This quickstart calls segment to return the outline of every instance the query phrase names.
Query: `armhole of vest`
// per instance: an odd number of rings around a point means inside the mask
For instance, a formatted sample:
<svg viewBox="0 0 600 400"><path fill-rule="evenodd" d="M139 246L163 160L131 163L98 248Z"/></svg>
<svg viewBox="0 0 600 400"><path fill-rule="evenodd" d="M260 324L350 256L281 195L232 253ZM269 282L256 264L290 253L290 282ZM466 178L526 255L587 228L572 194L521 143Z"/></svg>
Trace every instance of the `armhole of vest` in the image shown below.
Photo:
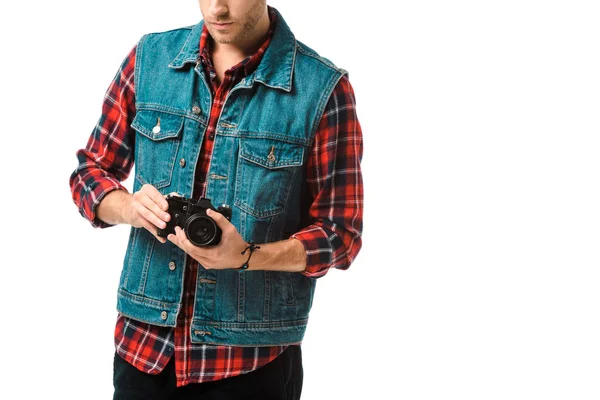
<svg viewBox="0 0 600 400"><path fill-rule="evenodd" d="M326 106L330 99L333 92L339 81L344 75L348 75L347 71L343 69L337 69L335 73L330 81L328 88L326 91L327 95L326 96L322 96L322 100L318 106L317 111L315 115L315 119L310 137L310 146L312 147L315 139L316 133L319 127Z"/></svg>
<svg viewBox="0 0 600 400"><path fill-rule="evenodd" d="M136 111L138 108L140 98L137 93L141 93L142 82L140 78L140 70L142 62L143 45L149 34L144 34L138 42L136 50L136 55L134 73L134 82L136 95L135 97L135 101Z"/></svg>

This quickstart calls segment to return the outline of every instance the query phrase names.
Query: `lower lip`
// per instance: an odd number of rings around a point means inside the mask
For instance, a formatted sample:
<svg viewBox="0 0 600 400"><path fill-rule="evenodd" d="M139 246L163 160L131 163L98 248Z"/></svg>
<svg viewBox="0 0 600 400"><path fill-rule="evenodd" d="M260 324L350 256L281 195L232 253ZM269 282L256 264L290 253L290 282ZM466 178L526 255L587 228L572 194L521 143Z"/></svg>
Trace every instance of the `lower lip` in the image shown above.
<svg viewBox="0 0 600 400"><path fill-rule="evenodd" d="M214 26L218 29L225 29L231 25L231 23L227 24L213 24L213 26Z"/></svg>

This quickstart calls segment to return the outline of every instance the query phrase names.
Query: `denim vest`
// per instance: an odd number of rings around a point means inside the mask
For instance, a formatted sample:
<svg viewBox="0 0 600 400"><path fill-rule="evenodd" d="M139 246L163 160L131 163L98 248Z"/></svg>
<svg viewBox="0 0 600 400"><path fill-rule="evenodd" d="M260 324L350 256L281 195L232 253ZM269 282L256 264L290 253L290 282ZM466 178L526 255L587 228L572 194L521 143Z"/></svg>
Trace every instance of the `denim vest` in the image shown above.
<svg viewBox="0 0 600 400"><path fill-rule="evenodd" d="M285 239L308 224L305 188L305 166L312 141L327 102L338 81L347 71L339 68L296 39L277 9L278 17L272 39L258 68L230 90L218 121L212 160L207 177L207 196L215 206L226 204L232 208L232 222L245 240L263 243ZM212 104L211 92L199 63L199 44L203 21L196 25L164 32L144 35L137 45L135 76L137 112L131 126L135 135L135 167L134 192L148 182L164 195L173 192L192 197L196 167ZM199 267L191 334L192 342L244 346L298 343L303 338L313 297L316 281L299 273L264 271L207 270ZM143 228L131 228L118 290L117 309L123 315L155 325L174 326L182 306L183 280L187 254L170 242L162 244Z"/></svg>

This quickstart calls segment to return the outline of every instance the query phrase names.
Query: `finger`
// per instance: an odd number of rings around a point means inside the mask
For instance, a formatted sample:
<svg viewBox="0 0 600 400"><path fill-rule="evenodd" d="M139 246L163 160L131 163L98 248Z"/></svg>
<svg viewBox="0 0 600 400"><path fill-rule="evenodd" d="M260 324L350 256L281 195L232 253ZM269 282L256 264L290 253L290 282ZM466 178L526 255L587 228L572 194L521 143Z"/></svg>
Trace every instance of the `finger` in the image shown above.
<svg viewBox="0 0 600 400"><path fill-rule="evenodd" d="M147 221L144 221L142 224L143 227L147 230L158 240L162 243L166 243L166 239L163 238L158 236L157 230L156 227Z"/></svg>
<svg viewBox="0 0 600 400"><path fill-rule="evenodd" d="M153 186L149 184L145 184L142 188L142 189L147 196L153 201L165 212L168 208L168 203L161 193Z"/></svg>
<svg viewBox="0 0 600 400"><path fill-rule="evenodd" d="M167 239L173 243L178 247L183 249L179 241L178 237L174 234L173 235L172 233L167 235Z"/></svg>
<svg viewBox="0 0 600 400"><path fill-rule="evenodd" d="M150 197L146 196L142 196L140 199L140 203L141 203L150 211L155 215L162 221L169 221L170 217L169 213L166 212L161 209L158 204L153 201ZM162 225L161 228L165 228ZM156 224L157 226L161 225Z"/></svg>
<svg viewBox="0 0 600 400"><path fill-rule="evenodd" d="M207 215L215 221L221 230L225 231L227 229L232 225L231 222L220 213L211 209L207 209Z"/></svg>
<svg viewBox="0 0 600 400"><path fill-rule="evenodd" d="M182 250L189 254L189 253L185 246L183 245L181 236L176 233L182 229L177 226L175 228L175 234L169 234L167 237L168 241L169 240ZM185 235L186 234L182 235L185 236Z"/></svg>
<svg viewBox="0 0 600 400"><path fill-rule="evenodd" d="M181 195L176 192L172 192L167 195L165 195L165 197L169 195L173 196L182 197Z"/></svg>
<svg viewBox="0 0 600 400"><path fill-rule="evenodd" d="M160 219L152 212L141 202L139 202L134 204L134 206L142 218L154 225L163 229L166 227L166 223Z"/></svg>
<svg viewBox="0 0 600 400"><path fill-rule="evenodd" d="M179 226L175 226L175 232L178 241L181 246L181 248L185 250L188 254L189 253L194 250L195 246L190 242L185 233Z"/></svg>
<svg viewBox="0 0 600 400"><path fill-rule="evenodd" d="M188 239L187 238L184 232L182 236L179 232L183 232L181 228L179 226L175 226L174 231L176 233L169 234L166 238L175 244L180 248L185 251L186 250L184 244L182 243L184 239Z"/></svg>

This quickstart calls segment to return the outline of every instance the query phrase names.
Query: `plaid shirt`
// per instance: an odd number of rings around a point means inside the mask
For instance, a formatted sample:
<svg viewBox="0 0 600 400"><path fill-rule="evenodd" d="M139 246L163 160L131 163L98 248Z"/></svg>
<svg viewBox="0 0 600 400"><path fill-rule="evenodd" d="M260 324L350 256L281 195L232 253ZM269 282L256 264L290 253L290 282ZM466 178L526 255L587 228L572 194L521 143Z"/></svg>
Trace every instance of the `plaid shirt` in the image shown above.
<svg viewBox="0 0 600 400"><path fill-rule="evenodd" d="M311 196L309 214L314 223L291 236L303 242L307 256L306 276L317 278L325 275L330 268L347 269L361 247L363 192L360 162L362 155L362 132L356 115L354 94L348 78L343 76L333 91L320 122L307 162L307 193ZM240 347L193 344L189 335L193 309L198 263L189 256L185 273L183 305L175 328L155 326L118 315L115 331L115 346L119 355L140 370L152 374L159 374L174 354L177 386L222 379L253 371L276 358L287 347ZM126 179L132 167L134 138L129 126L136 112L134 81L136 45L124 60L107 91L102 109L102 115L85 148L76 153L80 164L69 178L74 201L83 216L95 227L105 228L111 226L96 217L96 208L105 195L115 189L127 190L120 182ZM214 98L208 125L197 165L194 198L204 196L217 122L229 90L244 77L255 70L270 42L276 22L276 15L269 6L271 26L263 44L256 53L225 71L223 81L219 84L210 54L210 35L204 26L200 41L200 59Z"/></svg>

